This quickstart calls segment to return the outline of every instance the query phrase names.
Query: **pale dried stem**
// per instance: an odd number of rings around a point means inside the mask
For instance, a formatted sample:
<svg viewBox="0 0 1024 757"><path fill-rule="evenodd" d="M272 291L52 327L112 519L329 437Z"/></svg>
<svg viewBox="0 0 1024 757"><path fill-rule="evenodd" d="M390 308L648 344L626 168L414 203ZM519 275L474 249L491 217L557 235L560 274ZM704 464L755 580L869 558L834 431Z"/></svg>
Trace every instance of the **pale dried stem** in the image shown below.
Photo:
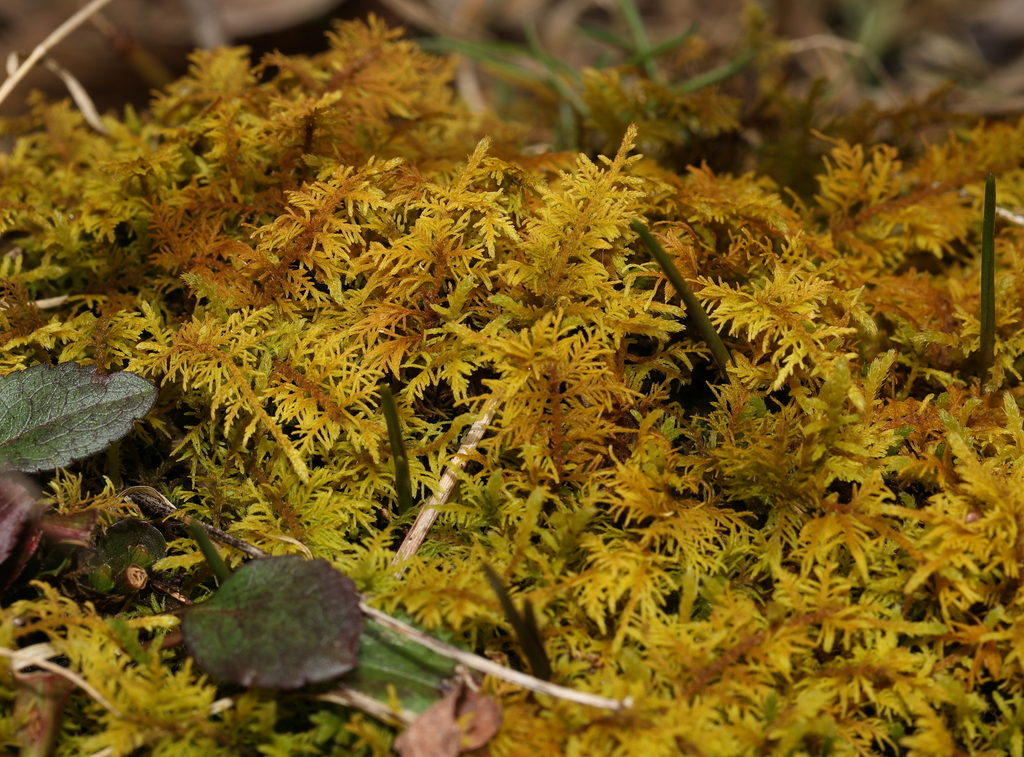
<svg viewBox="0 0 1024 757"><path fill-rule="evenodd" d="M1024 216L1012 212L1001 207L997 206L995 211L997 216L998 216L1017 225L1024 226Z"/></svg>
<svg viewBox="0 0 1024 757"><path fill-rule="evenodd" d="M382 4L390 10L409 22L438 36L455 36L454 30L450 24L433 10L418 0L382 0Z"/></svg>
<svg viewBox="0 0 1024 757"><path fill-rule="evenodd" d="M51 58L47 57L43 59L43 65L60 79L68 90L86 121L99 133L108 135L109 131L102 122L98 112L89 94L77 79L68 71ZM8 55L6 67L8 75L13 76L18 69L18 54L13 52Z"/></svg>
<svg viewBox="0 0 1024 757"><path fill-rule="evenodd" d="M111 0L94 0L74 14L38 45L14 73L6 79L0 87L0 104L2 104L15 88L27 74L45 55L92 15L108 4Z"/></svg>
<svg viewBox="0 0 1024 757"><path fill-rule="evenodd" d="M360 600L359 606L362 613L388 628L443 656L461 663L467 667L532 691L563 700L600 708L620 711L632 706L632 699L619 700L578 691L546 682L524 673L506 668L492 661L442 642L417 629L394 618ZM447 501L457 484L458 475L481 440L495 414L501 399L499 394L485 404L480 417L471 427L441 480L437 491L425 504L413 528L395 558L394 565L415 553L437 515L435 507ZM161 494L151 487L139 486L126 489L118 495L150 513L165 516L179 514L179 510ZM341 690L319 697L326 701L334 701L354 706L376 716L385 716L404 721L406 713L396 712L373 699L363 700L365 695L349 690ZM267 557L267 553L217 529L201 523L212 537L257 557Z"/></svg>
<svg viewBox="0 0 1024 757"><path fill-rule="evenodd" d="M36 307L42 310L55 308L64 304L68 301L69 297L68 295L60 295L52 297L46 298L35 301Z"/></svg>
<svg viewBox="0 0 1024 757"><path fill-rule="evenodd" d="M564 700L599 708L619 711L632 707L632 699L618 700L571 689L546 682L521 672L504 667L490 660L454 647L434 638L414 627L406 624L361 601L359 606L361 611L385 627L410 639L432 651L461 663L467 667L535 692Z"/></svg>
<svg viewBox="0 0 1024 757"><path fill-rule="evenodd" d="M485 405L480 417L470 428L440 481L436 492L424 504L412 526L399 548L392 562L393 566L399 565L417 552L438 515L437 507L446 503L458 483L458 476L468 461L470 455L480 442L496 412L501 396L499 395L490 399ZM398 571L396 577L402 574Z"/></svg>
<svg viewBox="0 0 1024 757"><path fill-rule="evenodd" d="M336 690L317 695L315 699L358 709L386 723L393 724L398 724L408 727L417 719L418 713L405 709L395 710L387 704L368 695L348 687L343 687Z"/></svg>
<svg viewBox="0 0 1024 757"><path fill-rule="evenodd" d="M88 124L97 132L104 135L109 135L109 131L102 121L95 105L83 85L68 71L51 58L46 58L43 62L44 66L61 79Z"/></svg>
<svg viewBox="0 0 1024 757"><path fill-rule="evenodd" d="M183 0L189 17L192 29L193 40L198 47L209 50L229 44L228 38L214 3L209 0Z"/></svg>
<svg viewBox="0 0 1024 757"><path fill-rule="evenodd" d="M35 306L41 310L46 309L50 309L61 306L69 300L69 295L60 295L34 301ZM0 299L0 310L9 308L11 306L4 300Z"/></svg>

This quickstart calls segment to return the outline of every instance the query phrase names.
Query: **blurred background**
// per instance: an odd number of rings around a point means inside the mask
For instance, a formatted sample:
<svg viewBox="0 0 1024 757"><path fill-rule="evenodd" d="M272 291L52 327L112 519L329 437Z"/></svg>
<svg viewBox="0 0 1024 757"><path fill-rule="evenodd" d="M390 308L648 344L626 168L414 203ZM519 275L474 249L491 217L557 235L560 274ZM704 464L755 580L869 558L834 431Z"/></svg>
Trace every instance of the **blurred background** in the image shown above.
<svg viewBox="0 0 1024 757"><path fill-rule="evenodd" d="M686 45L674 44L673 50L685 49L691 73L721 65L737 60L751 35L751 12L743 0L414 0L113 0L103 11L54 49L52 57L79 79L101 111L145 103L152 89L186 71L189 50L221 44L249 45L256 60L266 51L313 54L326 48L324 35L335 19L362 19L373 13L437 50L470 52L472 58L459 69L458 91L472 108L499 107L509 99L509 60L519 70L542 70L545 65L598 66L621 64L630 57L617 42L645 33L650 47L692 36ZM809 92L815 81L827 83L829 105L847 109L869 100L884 108L894 108L946 86L942 107L998 116L1024 111L1024 0L759 0L763 29L787 55L786 84L798 97ZM24 56L84 3L73 0L4 0L0 5L0 53ZM29 91L37 88L52 97L65 97L66 88L54 74L39 66L0 108L0 116L24 112ZM514 62L516 50L529 49Z"/></svg>

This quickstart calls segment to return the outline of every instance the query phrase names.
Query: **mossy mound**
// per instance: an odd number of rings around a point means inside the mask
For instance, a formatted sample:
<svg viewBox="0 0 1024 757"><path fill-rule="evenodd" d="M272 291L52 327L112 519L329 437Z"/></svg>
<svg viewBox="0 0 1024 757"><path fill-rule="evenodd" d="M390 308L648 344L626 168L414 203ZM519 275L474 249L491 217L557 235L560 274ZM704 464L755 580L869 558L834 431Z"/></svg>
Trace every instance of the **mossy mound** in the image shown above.
<svg viewBox="0 0 1024 757"><path fill-rule="evenodd" d="M1 370L72 360L141 374L160 386L159 404L130 440L50 481L49 496L62 512L99 507L108 518L129 511L114 491L134 482L164 486L185 508L274 554L307 550L349 574L377 605L452 631L473 648L521 660L481 566L486 562L536 610L557 683L635 702L617 715L489 683L505 711L505 727L488 748L493 755L1020 754L1024 744L1024 599L1020 577L1024 551L1024 428L1018 402L1024 346L1024 240L1018 225L998 225L997 359L985 388L977 378L981 182L996 171L1003 207L1024 207L1024 124L979 124L903 158L894 147L834 141L815 195L792 197L763 174L725 175L699 165L682 173L636 154L647 140L662 155L666 139L629 126L613 157L522 153L521 130L463 112L448 88L454 67L373 22L338 27L330 52L308 59L271 56L254 70L237 49L196 57L192 73L155 99L149 113L104 119L110 135L94 134L67 104L37 104L31 116L2 126L17 142L0 160ZM219 715L208 714L219 690L176 651L131 655L125 631L57 584L3 613L0 642L6 648L40 630L120 712L116 717L81 692L72 696L57 754L241 754L385 754L392 732L338 706L249 690ZM390 562L411 516L394 517L395 479L377 389L383 381L396 393L418 503L428 499L469 427L490 407L495 418L423 547L396 576ZM726 338L735 362L723 379L671 287L629 225L636 216L652 227ZM144 636L176 625L157 600L128 608L128 626ZM587 91L611 112L631 93L629 77L607 77ZM726 131L722 99L705 94L688 105ZM181 539L171 560L182 575L202 561L193 544ZM54 309L40 310L36 300L67 295ZM9 742L16 725L8 712L0 727Z"/></svg>

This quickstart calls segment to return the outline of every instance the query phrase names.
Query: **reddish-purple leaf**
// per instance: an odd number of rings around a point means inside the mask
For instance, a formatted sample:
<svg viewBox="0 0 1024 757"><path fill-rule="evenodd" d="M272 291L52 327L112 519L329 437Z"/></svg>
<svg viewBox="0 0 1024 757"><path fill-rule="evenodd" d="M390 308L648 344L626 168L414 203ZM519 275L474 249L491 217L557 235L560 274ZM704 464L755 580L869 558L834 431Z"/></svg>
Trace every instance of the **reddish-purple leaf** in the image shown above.
<svg viewBox="0 0 1024 757"><path fill-rule="evenodd" d="M38 546L41 536L41 531L39 522L42 510L25 484L10 477L0 477L0 592L10 585L18 576Z"/></svg>
<svg viewBox="0 0 1024 757"><path fill-rule="evenodd" d="M74 687L65 677L48 671L26 673L17 670L14 674L16 685L16 695L14 707L14 719L18 726L17 736L21 744L21 757L48 757L52 754L61 729L64 707Z"/></svg>
<svg viewBox="0 0 1024 757"><path fill-rule="evenodd" d="M88 510L75 513L61 514L47 513L42 516L41 524L42 536L51 543L58 545L71 545L87 547L92 546L94 533L99 514L98 510Z"/></svg>

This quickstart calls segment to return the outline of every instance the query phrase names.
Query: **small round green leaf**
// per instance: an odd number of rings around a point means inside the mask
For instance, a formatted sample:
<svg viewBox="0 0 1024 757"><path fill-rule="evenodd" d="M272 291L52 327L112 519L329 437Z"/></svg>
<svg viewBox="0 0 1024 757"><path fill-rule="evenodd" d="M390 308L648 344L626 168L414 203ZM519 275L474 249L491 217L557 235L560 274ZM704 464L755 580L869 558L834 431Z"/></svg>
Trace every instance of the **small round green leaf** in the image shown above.
<svg viewBox="0 0 1024 757"><path fill-rule="evenodd" d="M115 573L122 571L130 565L134 564L147 568L166 555L166 542L160 531L147 521L132 518L119 521L109 527L97 541L97 551L101 560L112 568Z"/></svg>
<svg viewBox="0 0 1024 757"><path fill-rule="evenodd" d="M188 609L182 620L182 630L188 650L206 672L222 682L276 689L291 689L332 679L356 667L362 623L358 594L352 581L323 560L307 561L297 555L257 559L237 569L210 600Z"/></svg>
<svg viewBox="0 0 1024 757"><path fill-rule="evenodd" d="M83 366L70 362L56 365L38 365L0 378L0 465L25 472L35 472L61 467L101 451L130 432L135 420L145 416L155 402L157 391L151 384L135 374L123 372L107 375L99 374L94 366Z"/></svg>

